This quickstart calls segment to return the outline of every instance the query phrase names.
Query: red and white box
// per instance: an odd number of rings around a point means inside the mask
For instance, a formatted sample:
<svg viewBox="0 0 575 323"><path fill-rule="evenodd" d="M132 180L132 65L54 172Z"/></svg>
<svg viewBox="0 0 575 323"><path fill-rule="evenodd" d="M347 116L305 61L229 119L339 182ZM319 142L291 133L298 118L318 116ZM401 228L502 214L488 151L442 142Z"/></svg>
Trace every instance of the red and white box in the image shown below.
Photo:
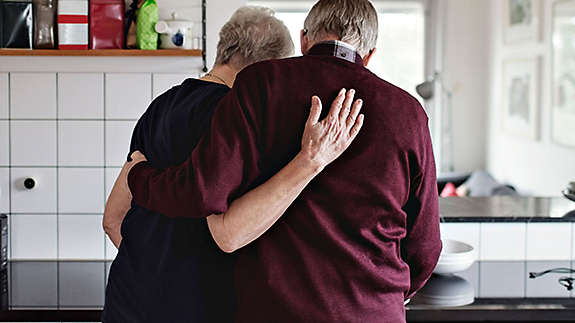
<svg viewBox="0 0 575 323"><path fill-rule="evenodd" d="M81 50L88 49L89 32L88 21L88 0L60 0L58 3L58 27L59 49L66 50Z"/></svg>

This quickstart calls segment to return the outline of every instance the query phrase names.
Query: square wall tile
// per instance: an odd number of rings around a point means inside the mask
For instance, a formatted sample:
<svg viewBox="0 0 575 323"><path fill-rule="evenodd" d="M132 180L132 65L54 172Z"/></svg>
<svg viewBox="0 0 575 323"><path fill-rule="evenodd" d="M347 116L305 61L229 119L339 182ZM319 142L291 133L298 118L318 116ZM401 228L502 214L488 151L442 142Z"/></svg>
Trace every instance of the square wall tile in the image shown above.
<svg viewBox="0 0 575 323"><path fill-rule="evenodd" d="M9 172L9 168L0 168L0 213L10 213L10 193L9 189L10 187Z"/></svg>
<svg viewBox="0 0 575 323"><path fill-rule="evenodd" d="M529 223L527 226L527 260L571 260L572 236L572 223Z"/></svg>
<svg viewBox="0 0 575 323"><path fill-rule="evenodd" d="M11 215L11 239L12 259L23 260L23 259L32 260L53 260L57 258L57 215L32 215L18 214L16 215Z"/></svg>
<svg viewBox="0 0 575 323"><path fill-rule="evenodd" d="M102 214L104 211L104 168L60 168L58 185L59 189L59 213L95 213Z"/></svg>
<svg viewBox="0 0 575 323"><path fill-rule="evenodd" d="M11 203L12 213L57 213L57 172L55 168L11 168ZM25 187L25 180L32 179L27 183L34 186L30 188Z"/></svg>
<svg viewBox="0 0 575 323"><path fill-rule="evenodd" d="M104 75L100 73L58 73L58 113L60 119L102 119L104 116Z"/></svg>
<svg viewBox="0 0 575 323"><path fill-rule="evenodd" d="M480 285L479 292L479 297L484 298L497 298L520 297L525 297L525 285L527 277L525 271L525 262L480 262L480 277L479 281Z"/></svg>
<svg viewBox="0 0 575 323"><path fill-rule="evenodd" d="M106 168L105 173L106 171L106 200L109 197L114 185L116 180L120 173L122 169L123 168Z"/></svg>
<svg viewBox="0 0 575 323"><path fill-rule="evenodd" d="M99 262L72 262L70 263L60 263L59 268L59 305L64 308L69 307L89 307L87 308L102 307L104 304L105 274L105 263Z"/></svg>
<svg viewBox="0 0 575 323"><path fill-rule="evenodd" d="M7 119L9 116L9 77L8 73L0 73L0 119Z"/></svg>
<svg viewBox="0 0 575 323"><path fill-rule="evenodd" d="M440 227L441 229L441 236L442 240L455 240L460 241L466 243L470 245L475 249L476 257L480 256L479 255L480 243L480 223L441 223Z"/></svg>
<svg viewBox="0 0 575 323"><path fill-rule="evenodd" d="M55 121L12 121L11 128L11 161L13 166L55 166L57 159L57 130Z"/></svg>
<svg viewBox="0 0 575 323"><path fill-rule="evenodd" d="M11 294L11 305L18 307L56 307L58 304L58 274L57 270L58 266L56 262L16 262L11 264L11 276L10 281L12 284L10 288Z"/></svg>
<svg viewBox="0 0 575 323"><path fill-rule="evenodd" d="M571 274L549 273L534 279L527 278L526 285L526 296L529 297L539 298L556 297L570 297L570 292L563 286L559 284L558 279L567 276L568 278ZM562 261L558 262L546 261L529 261L527 264L527 275L531 272L535 272L537 273L556 268L570 268L570 261Z"/></svg>
<svg viewBox="0 0 575 323"><path fill-rule="evenodd" d="M58 142L59 164L62 166L104 166L104 121L59 121Z"/></svg>
<svg viewBox="0 0 575 323"><path fill-rule="evenodd" d="M9 125L8 121L0 121L0 166L8 166L9 164Z"/></svg>
<svg viewBox="0 0 575 323"><path fill-rule="evenodd" d="M498 260L502 261L525 260L526 254L526 223L481 223L480 246L480 260Z"/></svg>
<svg viewBox="0 0 575 323"><path fill-rule="evenodd" d="M102 226L102 215L60 215L58 224L59 232L59 260L103 260L105 255L104 234Z"/></svg>
<svg viewBox="0 0 575 323"><path fill-rule="evenodd" d="M138 119L146 110L151 102L152 91L151 82L151 74L137 73L129 73L125 74L106 74L106 80L105 93L106 111L105 116L109 119Z"/></svg>
<svg viewBox="0 0 575 323"><path fill-rule="evenodd" d="M56 101L57 103L56 77L56 73L10 73L10 95L11 101L10 106L12 119L55 119L57 115Z"/></svg>
<svg viewBox="0 0 575 323"><path fill-rule="evenodd" d="M114 245L110 239L106 235L105 240L106 240L105 257L106 260L114 260L118 252L118 250Z"/></svg>
<svg viewBox="0 0 575 323"><path fill-rule="evenodd" d="M137 122L135 121L108 121L106 124L106 141L105 145L106 153L106 166L117 167L121 167L126 163L128 155L130 151L130 147L133 130Z"/></svg>
<svg viewBox="0 0 575 323"><path fill-rule="evenodd" d="M154 99L176 85L180 85L182 82L188 78L194 77L197 75L183 74L165 74L159 73L153 75L153 97Z"/></svg>

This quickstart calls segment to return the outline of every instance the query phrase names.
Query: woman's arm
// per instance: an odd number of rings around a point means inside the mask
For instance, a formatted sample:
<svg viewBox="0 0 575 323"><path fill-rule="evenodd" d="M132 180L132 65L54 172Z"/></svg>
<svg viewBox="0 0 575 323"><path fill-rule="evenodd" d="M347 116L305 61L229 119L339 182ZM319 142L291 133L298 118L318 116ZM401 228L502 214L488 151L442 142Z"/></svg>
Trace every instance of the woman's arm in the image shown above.
<svg viewBox="0 0 575 323"><path fill-rule="evenodd" d="M312 105L310 115L305 127L302 143L302 149L291 162L266 182L232 202L227 212L223 214L212 215L207 218L210 231L216 243L224 252L231 253L257 239L275 223L315 176L347 149L359 132L363 124L364 116L359 114L362 104L361 100L356 101L351 109L355 91L351 90L346 93L345 88L340 93L332 105L329 115L322 121L318 123L321 112L321 100L317 97L312 98ZM142 156L133 156L140 159Z"/></svg>

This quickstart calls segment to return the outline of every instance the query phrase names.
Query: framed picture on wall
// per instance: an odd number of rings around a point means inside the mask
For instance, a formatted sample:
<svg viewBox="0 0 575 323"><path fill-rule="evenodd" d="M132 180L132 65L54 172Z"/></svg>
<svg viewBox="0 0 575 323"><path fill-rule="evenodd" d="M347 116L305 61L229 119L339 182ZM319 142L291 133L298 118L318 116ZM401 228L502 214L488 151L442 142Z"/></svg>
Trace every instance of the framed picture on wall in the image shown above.
<svg viewBox="0 0 575 323"><path fill-rule="evenodd" d="M539 0L503 0L504 12L504 41L509 44L538 41L540 37L540 29L541 23L540 18L541 8L541 4Z"/></svg>
<svg viewBox="0 0 575 323"><path fill-rule="evenodd" d="M553 9L553 79L552 129L552 138L554 142L568 146L575 147L575 0L564 0L555 2Z"/></svg>
<svg viewBox="0 0 575 323"><path fill-rule="evenodd" d="M502 122L503 132L508 134L522 137L528 139L537 140L539 136L540 100L540 60L537 58L526 58L524 59L515 59L505 61L503 65L503 75Z"/></svg>

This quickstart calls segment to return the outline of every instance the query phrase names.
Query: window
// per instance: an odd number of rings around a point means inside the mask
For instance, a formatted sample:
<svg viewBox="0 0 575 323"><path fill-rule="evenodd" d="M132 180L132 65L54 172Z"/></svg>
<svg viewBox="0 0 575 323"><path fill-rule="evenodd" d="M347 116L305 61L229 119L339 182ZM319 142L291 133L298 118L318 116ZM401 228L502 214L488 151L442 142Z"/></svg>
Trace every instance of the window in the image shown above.
<svg viewBox="0 0 575 323"><path fill-rule="evenodd" d="M379 34L376 53L368 68L380 77L407 91L419 99L415 91L416 86L424 81L425 77L425 11L424 4L420 1L373 1L379 15ZM299 40L304 21L309 10L315 2L301 1L277 1L249 1L247 4L265 6L274 9L278 18L283 20L290 31L296 48L296 55L301 53Z"/></svg>

